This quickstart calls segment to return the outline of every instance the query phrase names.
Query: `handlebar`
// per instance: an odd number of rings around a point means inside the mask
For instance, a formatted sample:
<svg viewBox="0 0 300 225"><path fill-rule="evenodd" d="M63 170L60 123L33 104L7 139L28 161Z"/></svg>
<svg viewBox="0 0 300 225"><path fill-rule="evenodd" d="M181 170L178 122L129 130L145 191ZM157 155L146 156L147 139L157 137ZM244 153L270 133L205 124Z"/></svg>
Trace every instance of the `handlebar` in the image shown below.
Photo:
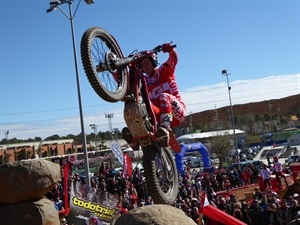
<svg viewBox="0 0 300 225"><path fill-rule="evenodd" d="M156 53L162 51L162 46L164 45L160 45L156 46L154 49L150 50ZM176 48L178 46L175 44L170 46L173 48ZM173 42L168 43L170 44Z"/></svg>
<svg viewBox="0 0 300 225"><path fill-rule="evenodd" d="M151 50L142 51L138 51L136 50L132 52L129 56L125 58L120 60L114 61L114 65L115 67L119 67L128 65L133 62L137 60L140 61L144 59L147 56L153 53L155 53L155 54L162 51L162 46L164 45L159 45L157 46ZM170 46L174 48L175 48L178 46L175 44L173 45ZM172 43L171 41L170 44Z"/></svg>

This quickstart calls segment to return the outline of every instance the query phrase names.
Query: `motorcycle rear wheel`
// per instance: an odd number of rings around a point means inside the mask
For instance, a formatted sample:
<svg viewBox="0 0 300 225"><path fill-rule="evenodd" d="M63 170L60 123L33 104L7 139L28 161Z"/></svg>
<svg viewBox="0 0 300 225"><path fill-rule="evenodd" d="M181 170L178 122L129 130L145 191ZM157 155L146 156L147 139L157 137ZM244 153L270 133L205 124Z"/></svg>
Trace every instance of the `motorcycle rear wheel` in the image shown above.
<svg viewBox="0 0 300 225"><path fill-rule="evenodd" d="M165 164L159 155L159 150L154 148L160 147L157 145L150 145L152 146L147 146L143 148L143 160L144 174L146 181L146 185L148 193L153 199L155 204L165 204L174 205L178 194L178 175L173 155L168 147L161 150L164 151L167 160L170 167L169 169L163 166ZM167 178L165 175L165 171L167 171Z"/></svg>
<svg viewBox="0 0 300 225"><path fill-rule="evenodd" d="M105 59L107 51L113 53L116 57L121 59L124 58L121 50L118 44L112 35L105 30L99 27L91 27L83 34L80 47L81 53L81 58L86 75L92 87L99 97L108 102L115 102L119 101L123 99L127 91L128 85L128 73L126 67L119 68L113 73L106 69L100 69L102 68L106 68L106 61Z"/></svg>

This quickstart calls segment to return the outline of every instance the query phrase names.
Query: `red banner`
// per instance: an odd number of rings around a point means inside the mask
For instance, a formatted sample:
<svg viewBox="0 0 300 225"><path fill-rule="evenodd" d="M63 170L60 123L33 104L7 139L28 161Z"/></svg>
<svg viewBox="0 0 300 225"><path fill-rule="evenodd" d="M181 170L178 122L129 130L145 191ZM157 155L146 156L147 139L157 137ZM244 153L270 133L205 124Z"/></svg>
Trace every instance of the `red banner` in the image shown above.
<svg viewBox="0 0 300 225"><path fill-rule="evenodd" d="M205 192L201 192L200 197L200 203L199 210L199 214L202 214L203 216L203 212L205 205L206 207L205 203L205 200L206 196Z"/></svg>
<svg viewBox="0 0 300 225"><path fill-rule="evenodd" d="M130 157L128 154L129 153L123 153L123 176L126 177L131 177L132 175L132 165Z"/></svg>
<svg viewBox="0 0 300 225"><path fill-rule="evenodd" d="M69 214L69 198L68 200L69 194L69 186L68 182L70 169L70 164L69 162L63 165L63 192L64 200L63 198L64 203L64 207L65 211L64 214L67 215Z"/></svg>

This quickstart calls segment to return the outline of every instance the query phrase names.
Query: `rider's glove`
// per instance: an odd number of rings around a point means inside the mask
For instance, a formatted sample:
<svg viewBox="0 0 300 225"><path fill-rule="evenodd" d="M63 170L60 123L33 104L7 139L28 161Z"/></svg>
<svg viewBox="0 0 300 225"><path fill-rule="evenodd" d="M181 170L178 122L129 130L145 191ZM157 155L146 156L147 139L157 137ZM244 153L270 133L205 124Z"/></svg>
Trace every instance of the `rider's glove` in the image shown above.
<svg viewBox="0 0 300 225"><path fill-rule="evenodd" d="M170 43L166 43L162 45L162 50L164 53L173 51L173 48L171 44Z"/></svg>

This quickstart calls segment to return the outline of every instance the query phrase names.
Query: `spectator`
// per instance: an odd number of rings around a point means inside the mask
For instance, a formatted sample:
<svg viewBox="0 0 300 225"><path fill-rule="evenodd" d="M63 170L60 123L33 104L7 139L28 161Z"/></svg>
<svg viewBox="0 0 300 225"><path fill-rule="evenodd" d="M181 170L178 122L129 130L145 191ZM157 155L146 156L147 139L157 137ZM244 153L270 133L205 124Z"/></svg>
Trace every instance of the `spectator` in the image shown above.
<svg viewBox="0 0 300 225"><path fill-rule="evenodd" d="M87 194L87 200L89 200L95 202L97 201L98 187L98 186L97 182L93 179L91 179L91 186L88 191Z"/></svg>
<svg viewBox="0 0 300 225"><path fill-rule="evenodd" d="M102 224L99 219L95 216L91 216L86 222L87 225L102 225Z"/></svg>
<svg viewBox="0 0 300 225"><path fill-rule="evenodd" d="M280 206L277 212L277 218L279 222L280 225L285 225L292 220L292 213L290 208L287 204L287 200L285 199L283 199L281 203L281 208Z"/></svg>
<svg viewBox="0 0 300 225"><path fill-rule="evenodd" d="M215 203L217 195L216 194L213 188L211 187L209 187L207 191L207 197L209 201L209 202L214 201Z"/></svg>
<svg viewBox="0 0 300 225"><path fill-rule="evenodd" d="M127 210L132 210L134 208L132 203L132 199L130 195L128 190L125 190L125 193L123 195L123 207L129 209Z"/></svg>
<svg viewBox="0 0 300 225"><path fill-rule="evenodd" d="M262 198L262 194L259 189L260 188L255 188L254 194L254 198L258 199L260 201Z"/></svg>
<svg viewBox="0 0 300 225"><path fill-rule="evenodd" d="M99 199L101 204L104 200L107 200L107 185L105 179L106 178L102 178L99 186Z"/></svg>
<svg viewBox="0 0 300 225"><path fill-rule="evenodd" d="M217 172L216 179L218 183L218 191L224 190L225 189L224 186L224 182L225 180L223 174L222 175L221 170L220 170Z"/></svg>
<svg viewBox="0 0 300 225"><path fill-rule="evenodd" d="M145 206L145 201L142 197L139 203L140 208L141 207ZM180 204L181 206L181 203Z"/></svg>
<svg viewBox="0 0 300 225"><path fill-rule="evenodd" d="M227 191L229 192L229 191L232 186L228 176L226 176L224 185Z"/></svg>
<svg viewBox="0 0 300 225"><path fill-rule="evenodd" d="M63 202L58 195L57 197L56 195L56 199L54 199L55 208L59 210L57 211L60 211L64 209L63 206Z"/></svg>
<svg viewBox="0 0 300 225"><path fill-rule="evenodd" d="M242 221L247 224L250 224L250 222L248 214L248 205L246 201L241 201L242 206L241 211L243 216Z"/></svg>
<svg viewBox="0 0 300 225"><path fill-rule="evenodd" d="M258 183L259 171L257 167L253 164L252 163L250 168L252 172L251 181L251 183Z"/></svg>
<svg viewBox="0 0 300 225"><path fill-rule="evenodd" d="M251 224L252 225L261 225L265 224L264 218L263 215L263 209L259 204L259 200L255 198L254 199L251 206L250 205L248 213Z"/></svg>
<svg viewBox="0 0 300 225"><path fill-rule="evenodd" d="M154 203L154 202L151 196L147 196L145 203L145 205L153 205Z"/></svg>
<svg viewBox="0 0 300 225"><path fill-rule="evenodd" d="M262 196L262 197L260 205L263 209L263 213L264 221L267 221L267 216L268 218L267 214L267 210L269 205L268 202L267 195L265 194L263 195Z"/></svg>
<svg viewBox="0 0 300 225"><path fill-rule="evenodd" d="M51 197L53 200L58 198L56 197L60 197L61 198L62 197L61 192L62 191L58 188L58 184L55 184L55 185L51 192Z"/></svg>
<svg viewBox="0 0 300 225"><path fill-rule="evenodd" d="M251 184L251 180L253 175L251 170L249 170L251 169L247 167L245 168L246 178L246 185L250 185Z"/></svg>
<svg viewBox="0 0 300 225"><path fill-rule="evenodd" d="M78 173L76 173L74 178L73 181L74 194L79 197L83 196L82 195L80 191L82 184L81 180Z"/></svg>
<svg viewBox="0 0 300 225"><path fill-rule="evenodd" d="M298 212L300 211L300 206L299 208L298 200L294 198L292 201L291 207L292 219L296 219L299 218Z"/></svg>
<svg viewBox="0 0 300 225"><path fill-rule="evenodd" d="M282 189L282 186L280 178L283 178L285 181L287 187L288 185L288 183L286 178L284 174L283 173L283 168L282 163L278 161L278 157L276 156L274 156L274 169L276 176L277 184L279 189Z"/></svg>
<svg viewBox="0 0 300 225"><path fill-rule="evenodd" d="M267 224L270 225L279 225L279 222L277 218L277 205L274 203L272 203L269 207L268 205L267 212Z"/></svg>
<svg viewBox="0 0 300 225"><path fill-rule="evenodd" d="M63 218L61 221L61 225L68 225L67 222L66 218Z"/></svg>
<svg viewBox="0 0 300 225"><path fill-rule="evenodd" d="M192 209L190 217L197 223L197 222L199 218L199 210L197 206L193 206L195 207L192 207Z"/></svg>
<svg viewBox="0 0 300 225"><path fill-rule="evenodd" d="M234 217L242 221L243 221L243 214L241 210L242 206L240 202L235 202L233 205L233 210L234 208L233 213L233 217Z"/></svg>
<svg viewBox="0 0 300 225"><path fill-rule="evenodd" d="M263 183L265 191L267 190L272 191L272 186L270 181L271 175L271 173L269 169L268 169L266 164L263 164L263 167L261 171L260 171L263 181Z"/></svg>
<svg viewBox="0 0 300 225"><path fill-rule="evenodd" d="M130 194L132 199L132 203L135 209L137 206L138 198L138 194L136 189L135 189L133 184L131 182L129 190L129 194Z"/></svg>
<svg viewBox="0 0 300 225"><path fill-rule="evenodd" d="M224 197L220 197L217 205L217 208L224 212L228 213L229 215L230 213L230 207L228 207L226 200Z"/></svg>
<svg viewBox="0 0 300 225"><path fill-rule="evenodd" d="M237 196L236 196L232 194L229 196L229 199L227 203L228 211L230 215L233 215L234 211L234 205L237 201Z"/></svg>

